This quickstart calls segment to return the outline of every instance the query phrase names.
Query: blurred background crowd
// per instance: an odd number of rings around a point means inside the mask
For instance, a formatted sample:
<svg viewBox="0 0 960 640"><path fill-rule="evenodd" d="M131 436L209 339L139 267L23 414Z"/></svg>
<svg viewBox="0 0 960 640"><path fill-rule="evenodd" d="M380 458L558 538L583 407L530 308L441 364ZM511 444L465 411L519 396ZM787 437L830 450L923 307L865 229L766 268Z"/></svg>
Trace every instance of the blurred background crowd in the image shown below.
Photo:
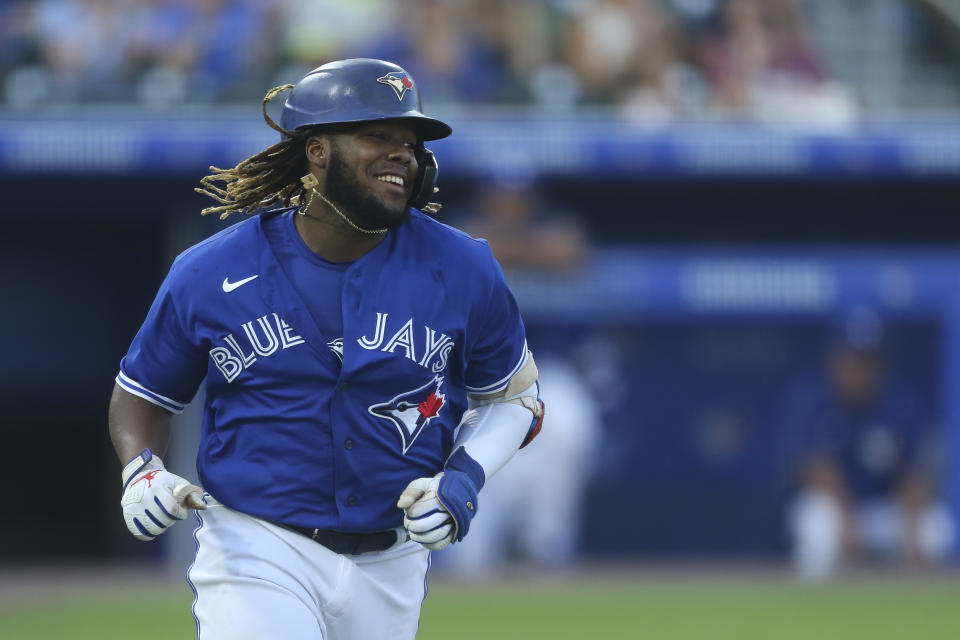
<svg viewBox="0 0 960 640"><path fill-rule="evenodd" d="M551 570L629 559L710 559L791 566L804 578L824 579L850 567L943 568L956 560L960 486L960 271L960 7L950 0L14 0L0 3L0 187L5 195L0 294L14 312L3 314L0 335L18 337L6 346L0 388L8 422L0 467L9 485L25 473L22 452L42 450L92 462L93 501L71 501L54 514L42 501L26 502L0 532L0 564L98 559L188 562L193 549L189 526L148 547L129 539L116 504L119 470L106 434L105 408L116 369L174 255L221 227L197 214L206 203L191 191L209 164L230 166L276 138L258 118L263 93L333 59L363 56L396 60L416 78L428 112L451 120L455 136L434 146L441 168L442 220L488 239L516 291L542 371L548 421L541 436L488 484L468 543L436 557L437 569L481 578L528 566ZM190 476L198 418L196 404L182 416L169 464ZM32 472L38 496L56 492L60 476Z"/></svg>
<svg viewBox="0 0 960 640"><path fill-rule="evenodd" d="M0 5L0 82L4 104L17 108L63 103L134 102L153 107L198 103L243 101L262 95L263 88L297 79L321 60L360 56L400 60L429 91L429 103L529 105L554 111L587 106L613 107L628 117L653 122L703 115L743 116L847 122L864 109L890 112L909 107L956 107L960 102L956 87L938 81L947 77L957 16L945 0L870 2L855 0L358 0L352 2L275 0L15 0Z"/></svg>

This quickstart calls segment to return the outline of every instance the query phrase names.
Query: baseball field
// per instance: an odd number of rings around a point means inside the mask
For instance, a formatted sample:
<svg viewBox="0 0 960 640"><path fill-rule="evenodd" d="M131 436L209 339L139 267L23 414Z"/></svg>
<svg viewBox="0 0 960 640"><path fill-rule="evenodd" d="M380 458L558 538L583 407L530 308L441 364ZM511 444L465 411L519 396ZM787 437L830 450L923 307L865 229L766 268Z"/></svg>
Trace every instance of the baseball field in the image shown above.
<svg viewBox="0 0 960 640"><path fill-rule="evenodd" d="M576 639L751 640L850 640L955 639L960 625L960 575L914 576L858 576L820 585L803 585L783 575L728 573L642 573L592 574L566 578L525 577L475 585L434 578L424 608L418 640ZM65 585L18 594L8 588L0 594L0 638L7 640L128 640L133 635L159 640L182 640L196 637L189 609L192 596L187 587L166 581L156 586L97 583L93 586Z"/></svg>

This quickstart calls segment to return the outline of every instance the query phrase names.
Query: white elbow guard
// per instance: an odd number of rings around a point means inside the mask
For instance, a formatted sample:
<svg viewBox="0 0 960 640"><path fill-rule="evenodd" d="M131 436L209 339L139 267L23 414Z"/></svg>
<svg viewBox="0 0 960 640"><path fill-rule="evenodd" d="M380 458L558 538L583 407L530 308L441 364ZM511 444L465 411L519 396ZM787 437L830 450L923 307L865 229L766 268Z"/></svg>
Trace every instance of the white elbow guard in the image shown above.
<svg viewBox="0 0 960 640"><path fill-rule="evenodd" d="M532 353L528 352L527 362L518 373L513 376L505 389L497 393L483 396L469 396L469 403L471 410L496 403L506 403L519 405L530 411L532 415L532 420L520 448L524 447L532 441L540 431L542 426L545 408L543 401L539 397L539 383L537 382L539 375Z"/></svg>

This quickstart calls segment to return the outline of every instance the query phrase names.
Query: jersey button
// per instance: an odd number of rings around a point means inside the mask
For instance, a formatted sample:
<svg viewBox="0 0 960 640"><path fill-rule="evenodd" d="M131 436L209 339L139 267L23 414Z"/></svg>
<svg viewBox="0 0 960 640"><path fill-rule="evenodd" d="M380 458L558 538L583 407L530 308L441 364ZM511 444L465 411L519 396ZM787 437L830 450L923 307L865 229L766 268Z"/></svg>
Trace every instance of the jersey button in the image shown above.
<svg viewBox="0 0 960 640"><path fill-rule="evenodd" d="M349 495L351 496L348 496L347 501L346 500L348 506L355 506L357 502L357 498L353 495Z"/></svg>
<svg viewBox="0 0 960 640"><path fill-rule="evenodd" d="M339 387L340 391L346 391L349 387L350 386L349 382L342 382Z"/></svg>
<svg viewBox="0 0 960 640"><path fill-rule="evenodd" d="M349 438L345 440L344 445L345 449L349 450L353 448L354 444L353 440Z"/></svg>

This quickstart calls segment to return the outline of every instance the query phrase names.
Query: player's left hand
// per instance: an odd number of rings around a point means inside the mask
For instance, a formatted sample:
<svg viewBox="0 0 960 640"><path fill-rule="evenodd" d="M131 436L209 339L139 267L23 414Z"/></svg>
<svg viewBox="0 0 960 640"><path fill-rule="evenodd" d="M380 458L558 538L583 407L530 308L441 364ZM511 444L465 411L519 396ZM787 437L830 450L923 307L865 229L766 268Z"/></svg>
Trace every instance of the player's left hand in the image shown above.
<svg viewBox="0 0 960 640"><path fill-rule="evenodd" d="M432 478L419 478L411 482L400 495L397 506L405 512L404 525L411 539L434 551L446 548L454 539L454 522L452 517L439 501L437 492L442 473Z"/></svg>
<svg viewBox="0 0 960 640"><path fill-rule="evenodd" d="M476 513L478 488L468 474L448 466L446 470L431 478L419 478L410 483L401 495L396 506L405 510L404 525L411 539L431 550L440 550L455 541L460 541L467 533L471 521Z"/></svg>

